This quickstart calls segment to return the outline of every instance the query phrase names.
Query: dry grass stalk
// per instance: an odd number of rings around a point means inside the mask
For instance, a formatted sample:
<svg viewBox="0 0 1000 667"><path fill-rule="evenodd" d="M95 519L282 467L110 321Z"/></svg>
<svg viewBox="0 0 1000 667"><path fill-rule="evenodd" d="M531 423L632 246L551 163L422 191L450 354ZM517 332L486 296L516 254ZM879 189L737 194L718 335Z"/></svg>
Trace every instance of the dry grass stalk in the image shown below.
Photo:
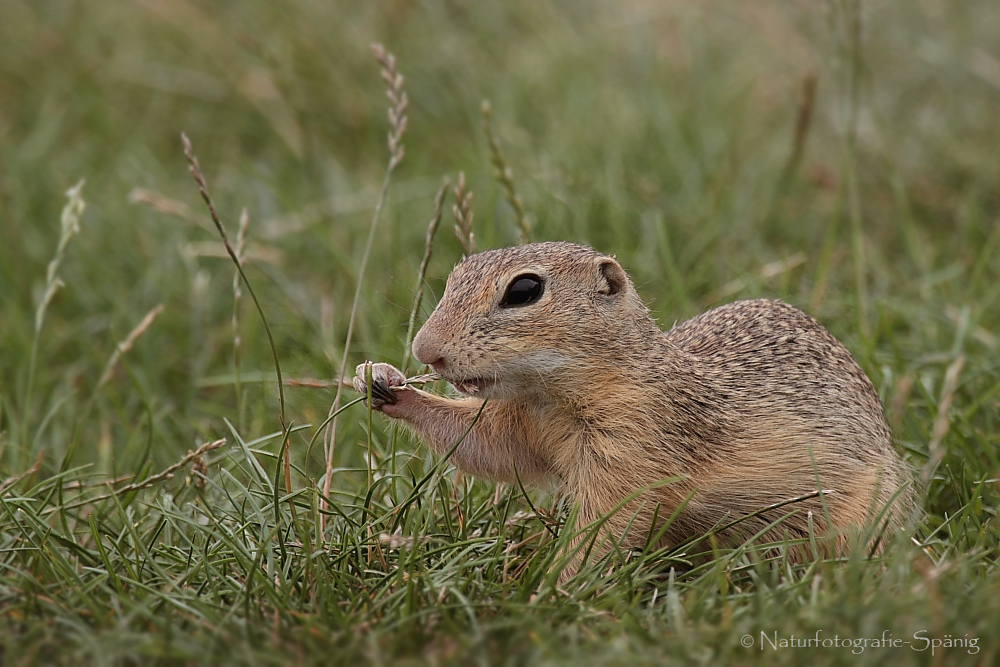
<svg viewBox="0 0 1000 667"><path fill-rule="evenodd" d="M490 153L490 160L494 170L493 174L495 179L501 186L506 200L513 210L519 231L519 243L524 244L528 242L530 230L530 222L524 210L523 201L516 191L513 180L513 171L507 164L501 151L499 143L493 132L491 124L491 107L488 101L484 100L481 107L484 131L489 145Z"/></svg>
<svg viewBox="0 0 1000 667"><path fill-rule="evenodd" d="M998 340L997 336L980 326L976 325L971 328L971 336L978 341L991 349L995 349L998 345ZM944 314L956 325L960 325L963 317L962 312L952 304L945 304Z"/></svg>
<svg viewBox="0 0 1000 667"><path fill-rule="evenodd" d="M402 137L407 125L406 110L408 106L408 98L406 93L403 89L404 78L396 69L395 57L386 51L382 44L372 44L372 49L377 61L382 65L381 76L386 85L386 94L390 101L388 116L390 123L390 130L388 134L388 145L390 153L389 172L393 171L403 158L405 153Z"/></svg>
<svg viewBox="0 0 1000 667"><path fill-rule="evenodd" d="M791 270L805 263L808 257L803 253L799 252L785 259L769 263L760 268L759 275L759 280L764 280L781 274ZM743 289L746 285L745 281L741 277L727 283L710 295L709 301L716 301L727 297L737 293Z"/></svg>
<svg viewBox="0 0 1000 667"><path fill-rule="evenodd" d="M51 507L49 513L59 510L64 510L95 503L116 496L148 488L173 477L175 472L193 461L204 468L205 464L203 456L208 452L221 447L226 444L226 439L222 438L202 445L196 450L189 450L186 455L174 464L160 472L142 481L127 485L108 493L85 499L62 506Z"/></svg>
<svg viewBox="0 0 1000 667"><path fill-rule="evenodd" d="M159 212L186 220L190 221L193 217L187 204L172 199L154 191L143 188L137 187L131 190L128 196L128 202L135 204L142 204L150 207Z"/></svg>
<svg viewBox="0 0 1000 667"><path fill-rule="evenodd" d="M135 326L122 342L118 343L114 352L111 356L97 384L97 389L103 387L111 378L117 364L120 360L122 356L130 351L134 345L135 341L150 327L156 318L164 308L163 304L159 304L148 312L136 327Z"/></svg>
<svg viewBox="0 0 1000 667"><path fill-rule="evenodd" d="M38 453L34 464L26 470L16 475L9 477L0 484L0 494L15 484L24 479L33 475L39 471L41 463L44 457L44 450L40 450Z"/></svg>
<svg viewBox="0 0 1000 667"><path fill-rule="evenodd" d="M391 550L402 548L400 547L412 548L418 541L415 537L402 535L401 530L397 528L395 532L390 535L384 532L379 534L378 539L380 543L386 546ZM418 540L421 542L425 540Z"/></svg>
<svg viewBox="0 0 1000 667"><path fill-rule="evenodd" d="M89 483L84 480L74 480L66 483L62 487L64 491L69 490L79 490L93 487L98 485L107 486L115 486L125 482L134 478L135 475L130 474L103 480L97 482ZM104 437L102 433L102 438Z"/></svg>
<svg viewBox="0 0 1000 667"><path fill-rule="evenodd" d="M208 469L207 462L203 456L196 456L193 460L191 466L192 477L188 478L189 482L193 480L194 486L203 492L206 486L205 476L207 475Z"/></svg>
<svg viewBox="0 0 1000 667"><path fill-rule="evenodd" d="M929 457L922 474L922 481L926 484L946 454L946 449L941 445L949 430L950 424L949 414L958 385L961 372L965 362L965 354L960 354L947 368L939 400L937 414L933 427L932 437L928 447Z"/></svg>
<svg viewBox="0 0 1000 667"><path fill-rule="evenodd" d="M282 430L287 432L285 413L285 403L282 376L275 343L265 316L258 300L244 272L240 258L230 243L228 237L208 192L206 181L197 158L194 154L191 143L186 134L182 132L181 136L185 154L189 166L189 170L197 184L201 196L208 208L210 215L228 254L235 265L236 269L246 286L261 318L271 349L276 371L279 396L279 418Z"/></svg>
<svg viewBox="0 0 1000 667"><path fill-rule="evenodd" d="M240 408L238 414L242 414L242 393L240 355L242 341L239 326L239 319L242 297L242 291L240 283L240 274L238 270L234 272L233 291L234 297L232 317L232 324L234 341L233 354L233 361L237 404ZM244 207L241 212L235 250L236 257L240 262L244 261L246 242L246 234L249 222L248 210Z"/></svg>
<svg viewBox="0 0 1000 667"><path fill-rule="evenodd" d="M279 420L282 431L282 443L286 488L286 492L291 492L289 440L290 434L285 412L284 386L275 342L265 315L258 299L246 276L238 253L230 244L225 230L207 190L207 184L188 137L182 132L182 140L190 171L198 186L199 191L209 210L212 219L226 249L236 268L236 272L245 284L260 317L269 343L276 372L279 398ZM296 512L293 501L289 498L289 505L294 520ZM245 216L241 216L241 230L244 226L242 220Z"/></svg>
<svg viewBox="0 0 1000 667"><path fill-rule="evenodd" d="M322 509L326 509L331 485L337 421L347 369L351 342L366 269L381 212L385 202L392 175L405 153L402 138L407 125L406 109L408 105L408 98L402 88L404 80L397 70L395 58L379 44L373 44L372 48L376 59L382 66L381 75L387 86L387 95L390 101L389 117L390 127L388 142L390 157L378 200L373 215L365 248L361 260L342 358L336 394L328 415L329 421L324 435L325 455L325 469L323 489ZM321 513L321 532L325 527L326 513Z"/></svg>
<svg viewBox="0 0 1000 667"><path fill-rule="evenodd" d="M289 378L284 380L285 386L291 386L313 388L329 388L335 386L335 382L331 380L323 380L311 378Z"/></svg>
<svg viewBox="0 0 1000 667"><path fill-rule="evenodd" d="M24 400L25 412L23 440L26 449L28 445L31 404L41 331L48 307L57 292L64 284L58 276L58 270L65 255L65 251L71 238L80 232L79 220L85 209L85 203L81 192L86 181L82 179L65 193L68 199L61 213L60 220L61 233L56 253L48 266L46 276L46 288L43 297L36 310L35 319L35 330L29 362L29 368Z"/></svg>
<svg viewBox="0 0 1000 667"><path fill-rule="evenodd" d="M428 373L409 377L404 380L404 386L414 385L417 384L422 385L428 383L439 381L441 379L439 374L435 373ZM393 389L396 390L395 386Z"/></svg>
<svg viewBox="0 0 1000 667"><path fill-rule="evenodd" d="M405 376L407 372L411 354L410 346L414 333L416 318L423 298L425 277L433 249L433 240L442 217L444 203L450 183L446 177L434 198L434 211L426 233L424 254L419 268L413 305L410 313L404 349L404 355L401 370Z"/></svg>
<svg viewBox="0 0 1000 667"><path fill-rule="evenodd" d="M474 215L472 211L473 192L466 190L466 184L464 172L460 172L457 185L454 190L455 202L452 207L452 212L457 224L454 228L457 237L467 257L475 253L475 237L471 230Z"/></svg>
<svg viewBox="0 0 1000 667"><path fill-rule="evenodd" d="M64 257L66 248L71 238L80 232L79 220L85 209L85 202L82 197L82 189L86 180L81 180L78 184L66 192L68 200L62 211L60 220L61 228L61 234L56 254L47 267L46 288L43 298L36 311L36 333L41 330L47 308L55 294L64 284L58 276L58 269Z"/></svg>

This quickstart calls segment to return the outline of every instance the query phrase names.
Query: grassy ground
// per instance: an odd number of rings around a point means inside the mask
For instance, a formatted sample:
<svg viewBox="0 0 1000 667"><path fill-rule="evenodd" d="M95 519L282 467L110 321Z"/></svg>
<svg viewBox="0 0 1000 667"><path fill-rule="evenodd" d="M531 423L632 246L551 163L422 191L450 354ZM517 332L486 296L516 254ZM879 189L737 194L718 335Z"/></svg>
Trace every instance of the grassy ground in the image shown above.
<svg viewBox="0 0 1000 667"><path fill-rule="evenodd" d="M1000 530L996 516L1000 493L1000 160L1000 7L993 1L665 2L222 2L139 0L133 3L9 0L0 5L0 660L7 664L375 662L600 664L639 663L994 664L1000 654ZM368 358L400 363L435 193L443 176L467 175L479 249L517 243L517 218L493 172L479 104L491 100L493 125L536 240L571 239L617 255L664 326L738 297L783 297L819 318L850 348L880 391L898 446L923 478L924 519L879 559L766 564L753 547L718 553L702 568L670 570L670 554L635 554L616 567L597 565L560 589L553 578L563 509L552 495L457 479L416 444L355 404L343 412L337 429L328 510L320 496L326 468L322 425L335 394L329 386L285 386L290 469L282 467L279 399L267 335L245 289L234 310L233 270L187 170L178 135L189 134L231 239L246 207L246 273L268 319L285 379L338 378L365 244L388 159L386 101L370 41L394 51L410 102L405 157L393 175L360 292L348 367ZM429 312L461 250L448 209L436 239L420 313ZM772 649L769 641L819 639L895 639L909 644ZM77 235L65 236L80 209L62 194L82 179L85 204ZM185 452L224 438L226 442L185 462Z"/></svg>

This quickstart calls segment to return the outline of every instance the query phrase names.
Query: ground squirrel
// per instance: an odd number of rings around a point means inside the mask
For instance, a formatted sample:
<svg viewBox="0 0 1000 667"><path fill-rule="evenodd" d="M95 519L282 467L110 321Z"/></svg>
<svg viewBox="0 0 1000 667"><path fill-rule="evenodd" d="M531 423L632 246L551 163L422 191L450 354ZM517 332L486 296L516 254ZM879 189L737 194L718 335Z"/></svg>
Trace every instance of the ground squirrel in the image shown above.
<svg viewBox="0 0 1000 667"><path fill-rule="evenodd" d="M646 491L609 518L607 529L626 546L642 546L655 516L660 524L691 496L663 537L663 545L674 545L767 506L825 488L829 493L761 514L716 535L721 544L735 545L790 511L798 510L762 539L808 538L810 520L817 534L827 531L827 516L837 530L866 525L907 484L908 472L893 446L875 388L845 347L814 319L784 302L760 299L729 303L661 332L617 260L587 247L557 241L487 251L469 256L453 269L441 300L413 341L412 354L468 397L454 400L405 386L403 374L389 364L373 364L374 408L407 424L439 455L450 450L483 411L450 459L459 468L477 477L504 482L556 483L579 507L579 526L602 517L633 492L669 477L681 479ZM912 501L905 489L884 515L892 528L900 525ZM365 391L365 366L358 366L355 387Z"/></svg>

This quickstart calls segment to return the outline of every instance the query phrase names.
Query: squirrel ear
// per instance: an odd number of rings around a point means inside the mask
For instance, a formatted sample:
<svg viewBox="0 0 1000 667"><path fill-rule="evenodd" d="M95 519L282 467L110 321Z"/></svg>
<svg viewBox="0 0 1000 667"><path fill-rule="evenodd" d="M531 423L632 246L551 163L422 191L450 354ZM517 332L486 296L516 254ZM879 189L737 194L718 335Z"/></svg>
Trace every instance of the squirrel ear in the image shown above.
<svg viewBox="0 0 1000 667"><path fill-rule="evenodd" d="M628 277L623 269L614 258L608 257L600 259L598 263L599 272L597 292L604 295L612 296L624 291L628 283Z"/></svg>

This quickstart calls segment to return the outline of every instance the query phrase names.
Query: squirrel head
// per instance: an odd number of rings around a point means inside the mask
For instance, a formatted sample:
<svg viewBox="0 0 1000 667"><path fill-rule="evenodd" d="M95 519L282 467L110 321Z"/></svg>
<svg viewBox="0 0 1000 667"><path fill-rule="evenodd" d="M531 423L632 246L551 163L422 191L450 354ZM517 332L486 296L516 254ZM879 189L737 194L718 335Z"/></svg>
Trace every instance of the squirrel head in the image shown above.
<svg viewBox="0 0 1000 667"><path fill-rule="evenodd" d="M588 247L563 242L547 242L480 252L465 259L450 274L442 299L413 340L412 351L416 360L428 365L462 392L485 398L511 398L542 390L556 382L583 380L583 374L593 371L594 359L612 359L617 345L634 347L637 334L659 333L624 270L613 257L601 254Z"/></svg>

